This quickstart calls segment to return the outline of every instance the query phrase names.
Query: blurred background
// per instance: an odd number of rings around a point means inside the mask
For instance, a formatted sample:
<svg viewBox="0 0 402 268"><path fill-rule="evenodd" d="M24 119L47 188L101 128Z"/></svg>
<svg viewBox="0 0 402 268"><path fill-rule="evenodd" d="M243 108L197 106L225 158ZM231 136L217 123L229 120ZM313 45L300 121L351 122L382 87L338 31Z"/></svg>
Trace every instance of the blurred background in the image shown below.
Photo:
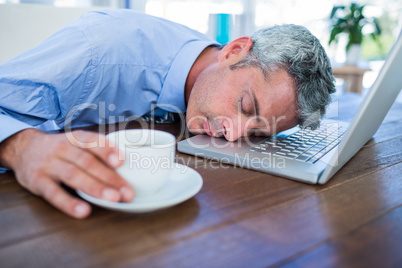
<svg viewBox="0 0 402 268"><path fill-rule="evenodd" d="M337 81L337 94L341 94L346 91L351 91L363 94L371 87L392 45L402 28L402 0L392 0L339 1L331 0L180 0L0 0L0 32L1 44L0 63L21 52L45 38L70 20L89 10L108 8L128 8L181 23L208 35L221 43L225 43L244 35L249 35L260 28L280 24L299 24L305 26L319 39L326 50L332 62Z"/></svg>

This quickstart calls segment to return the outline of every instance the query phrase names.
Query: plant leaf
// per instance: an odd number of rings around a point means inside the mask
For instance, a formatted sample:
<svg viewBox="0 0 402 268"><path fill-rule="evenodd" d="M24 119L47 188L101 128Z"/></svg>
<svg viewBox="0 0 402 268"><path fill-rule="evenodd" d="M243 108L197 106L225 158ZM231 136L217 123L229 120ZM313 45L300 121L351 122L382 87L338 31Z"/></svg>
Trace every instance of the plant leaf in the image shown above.
<svg viewBox="0 0 402 268"><path fill-rule="evenodd" d="M344 31L343 30L341 27L337 26L336 26L331 30L330 37L328 44L329 46L333 41L337 42L337 36Z"/></svg>
<svg viewBox="0 0 402 268"><path fill-rule="evenodd" d="M345 9L345 6L334 6L331 11L330 18L331 19L333 19L338 9Z"/></svg>
<svg viewBox="0 0 402 268"><path fill-rule="evenodd" d="M376 33L377 35L381 35L382 31L380 26L379 25L378 20L375 18L373 18L373 23L375 27Z"/></svg>

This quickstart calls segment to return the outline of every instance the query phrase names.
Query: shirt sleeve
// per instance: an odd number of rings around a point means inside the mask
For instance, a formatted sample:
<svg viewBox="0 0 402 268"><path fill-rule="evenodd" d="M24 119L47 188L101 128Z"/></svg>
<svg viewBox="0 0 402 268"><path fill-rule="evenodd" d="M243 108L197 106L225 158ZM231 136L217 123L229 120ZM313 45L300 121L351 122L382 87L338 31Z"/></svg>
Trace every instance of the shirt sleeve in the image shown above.
<svg viewBox="0 0 402 268"><path fill-rule="evenodd" d="M62 120L71 109L84 98L85 93L91 85L91 74L93 70L93 65L91 59L91 49L84 33L76 27L70 26L60 30L36 47L0 65L0 143L10 136L24 129L38 126L49 120Z"/></svg>
<svg viewBox="0 0 402 268"><path fill-rule="evenodd" d="M50 120L62 122L70 110L84 99L86 93L92 85L94 68L92 57L92 50L84 33L78 27L67 26L57 32L39 45L0 65L0 143L17 132L29 128L37 127ZM0 167L0 173L4 173L7 169Z"/></svg>

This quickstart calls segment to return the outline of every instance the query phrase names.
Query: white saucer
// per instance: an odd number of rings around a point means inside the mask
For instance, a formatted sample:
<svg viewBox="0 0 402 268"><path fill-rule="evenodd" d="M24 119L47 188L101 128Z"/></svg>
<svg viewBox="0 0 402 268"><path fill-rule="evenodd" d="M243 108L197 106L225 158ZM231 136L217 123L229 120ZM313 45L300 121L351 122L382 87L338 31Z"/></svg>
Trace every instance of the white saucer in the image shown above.
<svg viewBox="0 0 402 268"><path fill-rule="evenodd" d="M175 167L164 187L153 195L141 197L135 197L131 203L119 203L102 200L89 195L78 190L77 193L84 199L98 206L113 210L134 213L149 212L173 206L189 199L199 192L202 186L203 182L201 175L193 169L177 163Z"/></svg>

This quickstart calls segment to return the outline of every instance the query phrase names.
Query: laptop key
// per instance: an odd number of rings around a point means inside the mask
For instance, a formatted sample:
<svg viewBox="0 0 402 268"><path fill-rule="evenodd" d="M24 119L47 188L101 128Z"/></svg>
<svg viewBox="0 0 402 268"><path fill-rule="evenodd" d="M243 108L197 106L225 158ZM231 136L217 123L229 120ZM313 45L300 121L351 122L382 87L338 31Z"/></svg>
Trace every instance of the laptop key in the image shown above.
<svg viewBox="0 0 402 268"><path fill-rule="evenodd" d="M315 154L315 153L306 152L301 155L308 157L309 158L310 158L316 155Z"/></svg>
<svg viewBox="0 0 402 268"><path fill-rule="evenodd" d="M263 150L262 153L267 154L272 154L280 150L282 148L275 146L274 146L270 148L266 148L266 150Z"/></svg>
<svg viewBox="0 0 402 268"><path fill-rule="evenodd" d="M305 151L301 150L299 150L298 148L294 150L293 149L292 153L299 155L303 153Z"/></svg>
<svg viewBox="0 0 402 268"><path fill-rule="evenodd" d="M288 145L284 148L286 149L293 150L298 148L298 146Z"/></svg>
<svg viewBox="0 0 402 268"><path fill-rule="evenodd" d="M304 161L304 162L308 160L310 158L304 155L301 155L295 158L295 159L300 161Z"/></svg>
<svg viewBox="0 0 402 268"><path fill-rule="evenodd" d="M313 157L307 160L308 163L316 163L314 162L318 161L319 158L317 157Z"/></svg>

